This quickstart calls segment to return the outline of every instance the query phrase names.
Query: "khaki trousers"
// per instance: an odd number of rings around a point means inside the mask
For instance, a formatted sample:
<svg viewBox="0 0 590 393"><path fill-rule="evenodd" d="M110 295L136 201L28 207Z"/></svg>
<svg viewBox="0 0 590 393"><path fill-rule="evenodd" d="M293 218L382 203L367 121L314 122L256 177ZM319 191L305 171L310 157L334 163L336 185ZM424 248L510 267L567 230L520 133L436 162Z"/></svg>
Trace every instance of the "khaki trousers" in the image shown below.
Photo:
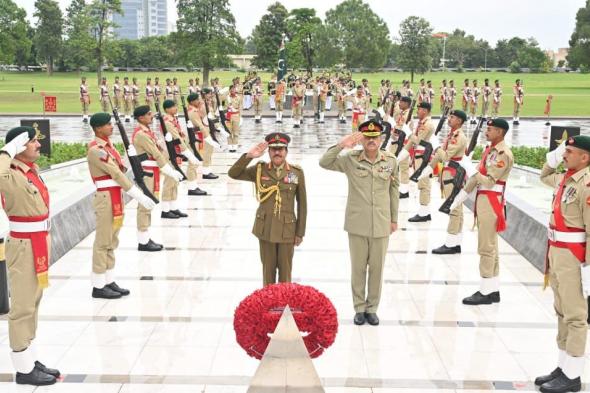
<svg viewBox="0 0 590 393"><path fill-rule="evenodd" d="M254 99L254 106L255 116L260 116L262 112L263 103L262 96L260 96Z"/></svg>
<svg viewBox="0 0 590 393"><path fill-rule="evenodd" d="M514 100L514 104L513 117L519 117L521 106L516 100Z"/></svg>
<svg viewBox="0 0 590 393"><path fill-rule="evenodd" d="M147 209L140 204L138 204L137 215L137 227L138 231L143 232L147 231L151 225L151 211ZM153 177L144 177L144 181L148 189L153 193L154 193L154 181ZM158 199L158 195L153 194L157 197ZM161 177L162 175L160 171Z"/></svg>
<svg viewBox="0 0 590 393"><path fill-rule="evenodd" d="M496 230L497 217L490 203L487 195L478 195L476 209L477 217L478 239L478 252L480 256L480 276L483 278L490 278L499 276L499 262L498 239L498 234Z"/></svg>
<svg viewBox="0 0 590 393"><path fill-rule="evenodd" d="M451 211L449 217L449 222L447 228L447 233L453 235L458 234L462 232L464 216L463 215L463 204L461 204L456 208ZM453 187L452 183L443 185L443 194L445 199L449 197L452 193ZM449 171L445 170L442 176L443 181L448 181L453 179Z"/></svg>
<svg viewBox="0 0 590 393"><path fill-rule="evenodd" d="M177 199L178 191L178 182L176 182L171 178L167 176L164 176L163 186L162 191L162 196L161 201L174 201ZM188 174L187 177L188 179Z"/></svg>
<svg viewBox="0 0 590 393"><path fill-rule="evenodd" d="M419 201L420 205L424 206L428 206L430 204L431 196L431 190L432 186L430 177L425 177L427 178L420 179L417 184L417 187L419 191ZM416 158L414 164L414 168L419 168L422 164L422 158Z"/></svg>
<svg viewBox="0 0 590 393"><path fill-rule="evenodd" d="M389 237L374 238L355 235L349 233L349 245L351 260L351 282L353 301L355 312L362 312L375 313L378 308L381 295L383 268L389 240Z"/></svg>
<svg viewBox="0 0 590 393"><path fill-rule="evenodd" d="M239 143L240 129L240 115L233 115L231 116L231 120L229 123L229 128L231 132L230 138L229 136L228 138L228 144L231 145L238 145Z"/></svg>
<svg viewBox="0 0 590 393"><path fill-rule="evenodd" d="M499 113L500 102L496 103L494 102L492 106L492 115L493 117L497 117Z"/></svg>
<svg viewBox="0 0 590 393"><path fill-rule="evenodd" d="M292 106L292 115L295 120L298 121L301 119L303 112L303 110L304 100L300 100L299 102L298 100L298 104Z"/></svg>
<svg viewBox="0 0 590 393"><path fill-rule="evenodd" d="M133 98L131 97L126 97L124 103L124 114L127 116L131 116L132 114L132 109L134 109L134 105Z"/></svg>
<svg viewBox="0 0 590 393"><path fill-rule="evenodd" d="M101 107L103 112L110 112L109 103L107 99L101 99Z"/></svg>
<svg viewBox="0 0 590 393"><path fill-rule="evenodd" d="M82 107L83 115L88 115L89 107L89 100L82 100L81 103Z"/></svg>
<svg viewBox="0 0 590 393"><path fill-rule="evenodd" d="M118 235L121 228L114 230L113 225L112 203L109 191L97 191L93 198L93 206L95 211L96 221L96 233L93 248L92 269L93 273L99 274L103 274L108 270L115 268L115 256L114 252L118 246L119 242Z"/></svg>
<svg viewBox="0 0 590 393"><path fill-rule="evenodd" d="M550 284L554 294L554 306L558 320L557 344L559 349L566 351L568 355L576 357L584 356L588 329L587 320L588 307L587 301L582 292L580 262L571 253L568 249L558 248L551 246L549 250L550 278Z"/></svg>
<svg viewBox="0 0 590 393"><path fill-rule="evenodd" d="M484 100L482 104L482 112L484 117L486 118L488 117L489 107L489 100L487 101Z"/></svg>
<svg viewBox="0 0 590 393"><path fill-rule="evenodd" d="M278 112L282 112L283 110L284 105L283 100L284 99L280 98L279 99L275 101L275 110Z"/></svg>
<svg viewBox="0 0 590 393"><path fill-rule="evenodd" d="M262 240L259 239L260 254L263 271L263 285L266 286L277 282L277 269L278 271L278 282L291 282L292 262L294 251L294 243L274 243Z"/></svg>

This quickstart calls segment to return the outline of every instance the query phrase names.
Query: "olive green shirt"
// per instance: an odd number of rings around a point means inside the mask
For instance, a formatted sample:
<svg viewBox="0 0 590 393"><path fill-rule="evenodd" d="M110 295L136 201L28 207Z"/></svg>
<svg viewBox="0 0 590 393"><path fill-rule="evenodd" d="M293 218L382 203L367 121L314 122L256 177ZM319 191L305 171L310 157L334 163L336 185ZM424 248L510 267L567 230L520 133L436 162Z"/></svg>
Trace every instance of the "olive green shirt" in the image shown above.
<svg viewBox="0 0 590 393"><path fill-rule="evenodd" d="M391 232L391 223L397 223L399 198L399 174L397 162L394 155L380 150L376 161L372 164L365 156L364 151L353 150L341 155L342 148L336 145L329 148L327 152L320 158L320 166L325 169L342 172L347 175L349 186L345 219L344 230L351 234L367 237L372 237L376 238L389 236Z"/></svg>

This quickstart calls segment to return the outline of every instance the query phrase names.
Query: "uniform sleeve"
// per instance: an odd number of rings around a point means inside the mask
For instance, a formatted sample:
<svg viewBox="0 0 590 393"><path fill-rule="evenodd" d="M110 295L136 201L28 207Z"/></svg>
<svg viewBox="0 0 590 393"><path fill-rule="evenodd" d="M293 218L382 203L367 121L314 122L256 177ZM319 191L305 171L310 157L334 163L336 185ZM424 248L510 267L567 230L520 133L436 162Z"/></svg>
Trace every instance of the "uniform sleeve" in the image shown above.
<svg viewBox="0 0 590 393"><path fill-rule="evenodd" d="M199 115L198 111L190 111L189 114L189 119L193 125L195 127L202 131L205 138L209 136L209 128L205 126L202 120Z"/></svg>
<svg viewBox="0 0 590 393"><path fill-rule="evenodd" d="M150 137L143 133L138 133L135 138L133 144L148 153L148 155L152 156L157 163L160 168L164 167L169 162L166 156L159 150L157 146Z"/></svg>
<svg viewBox="0 0 590 393"><path fill-rule="evenodd" d="M390 184L389 193L390 201L390 205L391 223L397 223L398 219L399 195L399 188L400 178L397 161L393 159L394 167L393 174Z"/></svg>
<svg viewBox="0 0 590 393"><path fill-rule="evenodd" d="M296 236L303 238L305 234L306 227L307 205L306 190L304 174L302 169L299 174L299 182L297 188L296 196L297 206L297 214L296 233L295 231Z"/></svg>
<svg viewBox="0 0 590 393"><path fill-rule="evenodd" d="M541 172L540 179L543 183L551 187L552 188L556 188L561 180L563 175L561 174L557 174L555 168L551 168L547 163L545 163Z"/></svg>
<svg viewBox="0 0 590 393"><path fill-rule="evenodd" d="M248 181L255 182L256 178L256 165L248 166L248 164L253 160L250 158L248 158L245 152L232 166L228 171L229 177L236 180L243 180Z"/></svg>
<svg viewBox="0 0 590 393"><path fill-rule="evenodd" d="M10 167L12 159L8 154L4 153L0 153L0 189L6 189L11 179L11 172Z"/></svg>
<svg viewBox="0 0 590 393"><path fill-rule="evenodd" d="M479 172L473 176L477 184L482 185L486 187L490 187L494 185L498 180L504 177L506 173L510 171L512 167L512 157L505 153L504 153L499 156L496 164L488 167L487 170L487 175L483 175L483 174Z"/></svg>
<svg viewBox="0 0 590 393"><path fill-rule="evenodd" d="M428 121L422 129L421 128L417 135L413 133L408 140L409 140L405 147L406 150L409 150L416 145L417 145L423 140L429 140L433 133L435 128L432 121Z"/></svg>
<svg viewBox="0 0 590 393"><path fill-rule="evenodd" d="M180 150L183 151L189 149L189 145L186 141L185 138L180 137L180 131L176 126L175 124L171 122L168 118L165 118L165 123L167 131L170 132L173 138L180 141Z"/></svg>
<svg viewBox="0 0 590 393"><path fill-rule="evenodd" d="M346 169L345 161L344 160L348 159L348 155L339 156L339 153L343 150L339 145L334 145L328 149L320 159L319 163L320 167L328 170L337 171L345 173Z"/></svg>
<svg viewBox="0 0 590 393"><path fill-rule="evenodd" d="M107 174L118 184L122 187L124 191L128 191L134 185L127 177L120 169L115 161L112 157L108 156L107 161L102 160L100 157L100 149L94 148L89 150L88 155L88 164L102 171Z"/></svg>
<svg viewBox="0 0 590 393"><path fill-rule="evenodd" d="M586 235L586 243L585 264L590 264L590 187L584 184L582 194L583 198L581 198L580 203L582 204L581 209L583 213L583 218ZM588 178L586 175L584 181L588 182Z"/></svg>
<svg viewBox="0 0 590 393"><path fill-rule="evenodd" d="M467 138L463 135L461 135L449 142L448 147L444 161L448 161L453 157L461 157L465 154L465 150L467 146Z"/></svg>

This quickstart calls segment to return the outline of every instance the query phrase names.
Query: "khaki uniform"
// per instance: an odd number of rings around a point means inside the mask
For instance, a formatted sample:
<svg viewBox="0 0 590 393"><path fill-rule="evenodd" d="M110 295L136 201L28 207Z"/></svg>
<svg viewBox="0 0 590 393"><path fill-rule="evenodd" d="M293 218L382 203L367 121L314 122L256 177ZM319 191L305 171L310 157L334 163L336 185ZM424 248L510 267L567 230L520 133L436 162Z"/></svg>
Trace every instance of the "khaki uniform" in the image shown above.
<svg viewBox="0 0 590 393"><path fill-rule="evenodd" d="M470 105L470 115L474 118L476 117L477 113L478 104L479 96L481 92L479 88L480 87L473 87L472 90L472 95Z"/></svg>
<svg viewBox="0 0 590 393"><path fill-rule="evenodd" d="M558 323L557 345L560 350L566 351L568 355L576 357L584 356L588 329L587 320L588 307L586 299L582 291L580 264L590 260L590 247L588 243L590 239L590 189L588 185L590 181L590 172L588 168L584 168L568 177L565 181L560 202L554 200L553 206L553 213L550 217L550 225L553 229L556 225L555 211L559 210L567 227L571 229L576 229L585 234L585 242L581 243L585 246L585 255L580 256L585 260L581 262L569 249L550 245L548 252L548 266L549 282L554 294L554 307L557 315ZM558 192L564 178L564 174L559 174L545 163L541 173L541 179L543 183L556 189L554 199Z"/></svg>
<svg viewBox="0 0 590 393"><path fill-rule="evenodd" d="M178 119L174 116L163 114L167 132L169 132L174 140L180 140L180 144L176 145L178 154L185 150L189 149L189 145L185 143L185 138L187 137L181 129ZM168 176L164 176L162 195L162 201L166 202L175 201L177 200L178 190L178 182ZM165 154L169 161L171 161L166 149ZM183 163L180 161L179 166Z"/></svg>
<svg viewBox="0 0 590 393"><path fill-rule="evenodd" d="M121 106L123 102L123 95L121 87L117 82L113 86L113 98L115 107L119 109Z"/></svg>
<svg viewBox="0 0 590 393"><path fill-rule="evenodd" d="M424 152L424 148L418 144L422 141L429 142L435 130L435 126L429 115L422 120L419 120L416 129L408 138L408 142L405 146L405 149L409 151L412 158L413 156L413 166L414 170L418 168L422 165L422 159ZM419 191L419 203L423 206L427 206L430 204L431 194L431 182L429 177L418 180L417 186Z"/></svg>
<svg viewBox="0 0 590 393"><path fill-rule="evenodd" d="M462 128L453 131L449 131L449 135L446 137L442 147L438 149L434 155L431 165L433 169L437 167L439 163L446 163L451 160L458 161L464 156L468 142ZM451 235L457 235L462 232L463 222L464 221L462 204L450 211L447 233ZM439 180L444 197L448 198L453 189L452 180L455 174L449 168L445 166L441 174L439 174Z"/></svg>
<svg viewBox="0 0 590 393"><path fill-rule="evenodd" d="M493 93L493 106L492 104L493 111L492 116L497 118L499 114L499 110L501 102L502 90L500 87L495 87Z"/></svg>
<svg viewBox="0 0 590 393"><path fill-rule="evenodd" d="M455 87L454 86L452 87L448 87L447 92L447 107L451 110L453 110L455 105L455 100L457 93L457 91Z"/></svg>
<svg viewBox="0 0 590 393"><path fill-rule="evenodd" d="M326 106L327 94L329 90L329 86L327 83L323 83L318 86L319 88L319 112L324 112L326 108Z"/></svg>
<svg viewBox="0 0 590 393"><path fill-rule="evenodd" d="M505 201L504 196L505 184L508 178L514 162L512 152L503 140L495 146L488 147L479 167L479 172L470 178L465 187L465 191L469 193L477 187L475 211L478 231L478 252L480 256L480 277L485 278L498 277L499 271L498 232L502 231L504 227L498 226L499 222L505 221L504 208ZM501 207L499 216L494 207ZM492 201L496 204L497 205L492 205Z"/></svg>
<svg viewBox="0 0 590 393"><path fill-rule="evenodd" d="M132 111L134 108L133 90L131 86L129 85L123 85L124 110L124 113L126 117L131 117L132 113Z"/></svg>
<svg viewBox="0 0 590 393"><path fill-rule="evenodd" d="M342 120L346 118L346 91L343 86L339 85L336 90L336 97L338 114L338 118Z"/></svg>
<svg viewBox="0 0 590 393"><path fill-rule="evenodd" d="M82 107L83 115L87 117L89 109L90 102L90 98L87 85L81 83L80 88L80 100Z"/></svg>
<svg viewBox="0 0 590 393"><path fill-rule="evenodd" d="M518 118L520 113L521 107L523 105L524 95L524 90L522 86L517 86L516 84L513 88L514 100L514 107L513 116L514 118Z"/></svg>
<svg viewBox="0 0 590 393"><path fill-rule="evenodd" d="M351 97L353 109L352 110L353 113L352 118L352 132L356 132L358 130L358 126L365 121L366 113L366 103L368 99L365 95L357 95Z"/></svg>
<svg viewBox="0 0 590 393"><path fill-rule="evenodd" d="M296 123L300 121L303 115L303 109L305 94L305 87L302 83L299 87L295 86L293 88L293 94L292 115Z"/></svg>
<svg viewBox="0 0 590 393"><path fill-rule="evenodd" d="M154 103L154 89L151 85L147 85L145 88L145 104L152 108Z"/></svg>
<svg viewBox="0 0 590 393"><path fill-rule="evenodd" d="M120 190L129 191L134 184L125 176L126 168L116 160L121 157L113 153L114 147L108 146L109 142L96 136L94 142L90 144L87 156L90 175L94 181L112 179L120 188L111 192L118 192L120 197L120 206L113 209L113 201L110 190L97 190L93 198L93 205L96 217L96 234L93 249L92 271L96 274L103 274L115 267L115 256L114 252L119 243L118 235L123 222L124 201ZM114 210L121 213L120 217L115 218Z"/></svg>
<svg viewBox="0 0 590 393"><path fill-rule="evenodd" d="M30 239L13 237L12 231L7 238L5 247L11 302L8 320L9 346L15 353L27 349L36 336L39 306L43 293L43 288L38 279L35 267L36 263L33 253L32 243ZM31 168L26 164L5 154L0 154L0 189L5 200L4 209L8 217L32 217L49 215L49 209L36 186L29 181L25 174L39 169L36 165ZM50 235L47 235L48 263L51 253L51 242Z"/></svg>
<svg viewBox="0 0 590 393"><path fill-rule="evenodd" d="M257 119L260 119L262 113L263 105L263 92L262 87L258 84L257 84L253 86L253 92L252 90L253 98L254 114Z"/></svg>
<svg viewBox="0 0 590 393"><path fill-rule="evenodd" d="M482 90L482 96L483 94L482 101L482 113L484 117L484 118L488 118L489 116L490 97L492 93L492 90L490 86L484 86Z"/></svg>
<svg viewBox="0 0 590 393"><path fill-rule="evenodd" d="M133 84L132 88L133 100L133 104L132 109L135 110L138 105L139 107L139 96L140 92L139 87L135 84Z"/></svg>
<svg viewBox="0 0 590 393"><path fill-rule="evenodd" d="M231 96L228 97L228 109L226 114L228 119L227 124L231 134L228 140L228 145L238 145L239 143L240 130L241 110L242 110L241 105L242 99L237 93L233 97Z"/></svg>
<svg viewBox="0 0 590 393"><path fill-rule="evenodd" d="M396 158L391 154L380 150L376 162L372 163L365 157L364 151L351 151L343 155L338 155L343 149L336 145L329 148L320 160L320 166L325 169L342 172L347 175L349 186L344 228L348 233L352 268L351 283L355 312L376 313L380 300L383 268L391 230L391 223L397 223L399 196L399 177ZM368 271L368 291L367 286L367 269Z"/></svg>
<svg viewBox="0 0 590 393"><path fill-rule="evenodd" d="M260 198L260 204L257 210L254 225L252 232L259 240L261 261L263 266L263 281L265 286L276 282L276 274L278 268L279 282L291 282L292 259L294 252L295 236L303 238L305 234L307 210L307 204L305 182L303 170L298 166L286 163L281 168L274 168L271 163L260 162L251 166L247 166L252 160L243 154L229 170L228 175L233 179L255 182ZM276 198L277 194L269 189L277 186L280 193L280 203ZM297 204L297 212L295 215L295 200Z"/></svg>
<svg viewBox="0 0 590 393"><path fill-rule="evenodd" d="M447 106L448 98L448 87L444 85L442 85L440 89L440 110L441 114L444 113L445 107Z"/></svg>
<svg viewBox="0 0 590 393"><path fill-rule="evenodd" d="M462 110L466 113L468 113L469 105L472 99L472 91L470 87L468 86L464 86L462 92L463 93L462 100Z"/></svg>
<svg viewBox="0 0 590 393"><path fill-rule="evenodd" d="M203 106L200 110L189 104L188 113L189 119L193 125L196 130L202 132L203 139L210 136L210 132L209 127L204 125L202 118L206 116ZM205 142L201 142L199 147L199 152L203 159L203 166L208 168L211 164L212 158L213 149L214 150L212 146Z"/></svg>
<svg viewBox="0 0 590 393"><path fill-rule="evenodd" d="M277 85L275 95L275 110L278 112L282 112L284 107L284 103L286 91L285 92L286 86L287 85L283 82L279 82Z"/></svg>
<svg viewBox="0 0 590 393"><path fill-rule="evenodd" d="M405 185L406 188L409 183L409 174L410 158L403 159L399 163L400 177L400 184ZM395 123L395 128L401 129L406 122L407 122L410 110L408 109L402 110L396 107L394 113L393 119ZM397 147L397 145L390 144L389 149L390 153L395 154ZM404 192L408 192L405 189ZM392 134L394 131L392 129Z"/></svg>
<svg viewBox="0 0 590 393"><path fill-rule="evenodd" d="M100 96L101 108L103 112L110 112L108 94L108 87L106 84L100 86Z"/></svg>

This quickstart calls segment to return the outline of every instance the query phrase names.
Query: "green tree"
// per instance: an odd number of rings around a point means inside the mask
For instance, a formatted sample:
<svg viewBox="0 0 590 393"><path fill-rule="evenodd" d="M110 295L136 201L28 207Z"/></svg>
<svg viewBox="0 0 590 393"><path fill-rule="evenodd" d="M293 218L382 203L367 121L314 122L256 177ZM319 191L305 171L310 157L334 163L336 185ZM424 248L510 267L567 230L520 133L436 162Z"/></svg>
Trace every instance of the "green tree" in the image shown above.
<svg viewBox="0 0 590 393"><path fill-rule="evenodd" d="M18 6L11 0L0 0L0 63L11 64L17 61L17 57L21 59L27 59L31 49L31 41L27 34L29 25L26 19L26 11Z"/></svg>
<svg viewBox="0 0 590 393"><path fill-rule="evenodd" d="M576 25L569 42L570 48L567 58L568 63L570 67L588 69L590 66L590 0L587 0L585 7L579 9L576 15Z"/></svg>
<svg viewBox="0 0 590 393"><path fill-rule="evenodd" d="M202 68L204 85L208 84L210 71L217 66L222 66L229 63L228 54L242 53L243 41L236 30L234 17L229 6L229 0L178 0L177 7L179 17L177 22L178 36L186 49L183 55L183 59L188 64L194 62Z"/></svg>
<svg viewBox="0 0 590 393"><path fill-rule="evenodd" d="M336 45L334 38L337 34L335 30L332 26L329 26L322 24L317 27L314 43L314 51L315 49L314 61L316 65L321 68L330 68L342 62L342 52Z"/></svg>
<svg viewBox="0 0 590 393"><path fill-rule="evenodd" d="M450 62L450 67L454 66L461 70L466 66L466 62L468 58L468 54L474 51L476 47L474 35L467 35L465 31L457 29L447 38L446 49L446 55Z"/></svg>
<svg viewBox="0 0 590 393"><path fill-rule="evenodd" d="M345 0L332 9L327 11L325 23L335 35L332 37L334 46L341 53L340 57L347 67L374 69L380 68L386 63L390 44L389 31L384 20L372 11L369 5L360 0Z"/></svg>
<svg viewBox="0 0 590 393"><path fill-rule="evenodd" d="M278 58L278 51L282 38L282 34L287 33L287 24L286 20L288 15L288 11L281 3L277 2L267 7L267 13L263 15L259 23L254 29L251 36L253 45L256 49L256 55L252 61L254 66L264 69L273 69L276 67Z"/></svg>
<svg viewBox="0 0 590 393"><path fill-rule="evenodd" d="M304 68L311 74L316 57L318 44L318 34L322 25L321 19L317 17L314 9L310 8L298 8L291 11L287 20L287 33L289 40L286 45L287 56L289 63L288 65L294 68Z"/></svg>
<svg viewBox="0 0 590 393"><path fill-rule="evenodd" d="M65 31L67 38L64 44L64 64L69 68L80 72L81 67L86 66L91 66L93 62L93 54L94 40L90 33L91 31L91 19L89 13L89 8L85 0L73 0L66 10Z"/></svg>
<svg viewBox="0 0 590 393"><path fill-rule="evenodd" d="M256 46L251 36L249 36L245 41L243 54L256 55Z"/></svg>
<svg viewBox="0 0 590 393"><path fill-rule="evenodd" d="M102 70L105 60L105 47L108 41L112 36L112 28L116 26L112 21L111 15L118 13L122 13L120 0L92 0L89 6L89 23L94 40L92 49L94 53L97 67L97 82L99 85L102 75Z"/></svg>
<svg viewBox="0 0 590 393"><path fill-rule="evenodd" d="M47 65L47 71L48 75L53 75L54 61L58 58L62 51L62 38L64 23L61 10L58 3L53 0L37 0L35 3L35 10L34 15L37 19L37 27L35 37L35 42L38 53L38 55L44 59Z"/></svg>
<svg viewBox="0 0 590 393"><path fill-rule="evenodd" d="M419 73L423 74L431 68L432 60L430 47L431 37L433 30L428 21L422 18L415 16L410 16L401 22L400 27L400 44L398 56L398 63L405 71L409 71L411 75L411 82L414 83L414 74Z"/></svg>

